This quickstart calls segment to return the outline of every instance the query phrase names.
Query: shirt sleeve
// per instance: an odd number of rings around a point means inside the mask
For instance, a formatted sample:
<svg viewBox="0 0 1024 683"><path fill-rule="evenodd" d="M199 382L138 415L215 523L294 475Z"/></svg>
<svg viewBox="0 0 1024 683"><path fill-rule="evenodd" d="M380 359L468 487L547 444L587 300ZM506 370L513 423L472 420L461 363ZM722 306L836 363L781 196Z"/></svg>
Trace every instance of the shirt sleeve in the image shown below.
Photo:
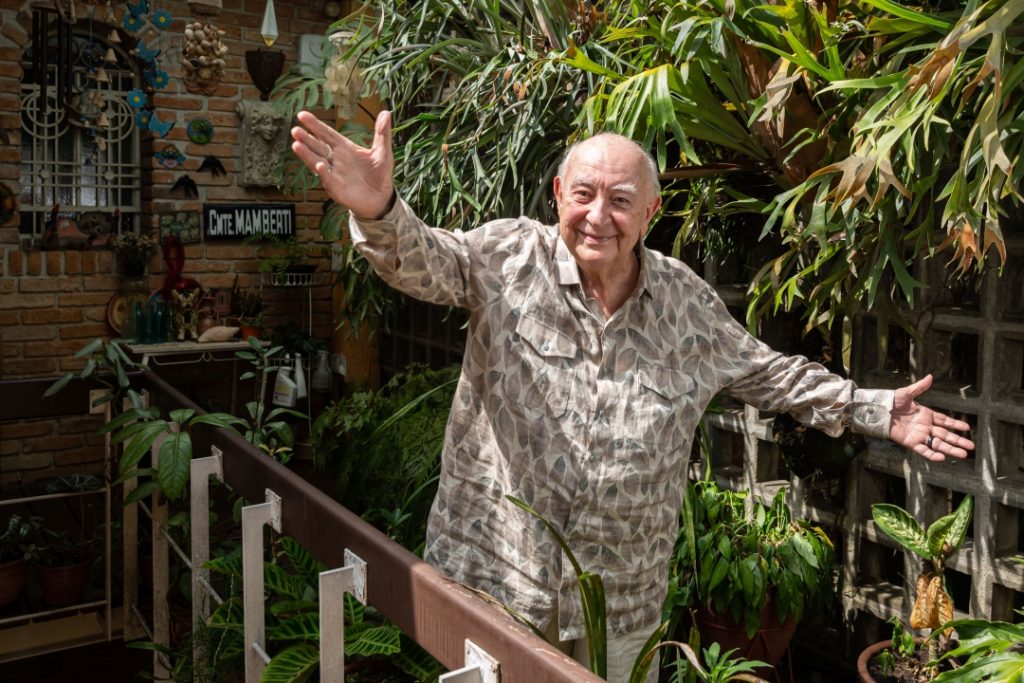
<svg viewBox="0 0 1024 683"><path fill-rule="evenodd" d="M409 296L435 304L469 307L471 295L468 283L470 263L464 236L460 231L451 232L426 226L401 197L397 197L393 207L379 220L361 220L351 217L349 227L353 245L363 255L386 283Z"/></svg>
<svg viewBox="0 0 1024 683"><path fill-rule="evenodd" d="M830 372L825 367L802 356L788 356L774 350L747 332L732 316L717 295L710 294L709 308L718 331L719 350L726 379L724 392L761 410L772 412L786 412L805 425L816 428L834 437L839 436L848 426L853 432L880 438L889 438L894 392L890 390L870 390L858 388L854 382Z"/></svg>

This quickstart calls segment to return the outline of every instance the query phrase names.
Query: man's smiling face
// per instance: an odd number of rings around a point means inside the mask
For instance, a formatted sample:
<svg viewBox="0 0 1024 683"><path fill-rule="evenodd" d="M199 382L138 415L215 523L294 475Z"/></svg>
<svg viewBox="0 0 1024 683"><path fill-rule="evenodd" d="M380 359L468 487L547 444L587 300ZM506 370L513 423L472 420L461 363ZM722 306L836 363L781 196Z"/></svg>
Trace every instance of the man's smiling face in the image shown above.
<svg viewBox="0 0 1024 683"><path fill-rule="evenodd" d="M661 203L648 178L647 161L630 142L611 136L599 136L579 144L566 162L564 173L553 181L561 236L584 274L608 274L630 270L634 259L633 249L645 233L652 217Z"/></svg>

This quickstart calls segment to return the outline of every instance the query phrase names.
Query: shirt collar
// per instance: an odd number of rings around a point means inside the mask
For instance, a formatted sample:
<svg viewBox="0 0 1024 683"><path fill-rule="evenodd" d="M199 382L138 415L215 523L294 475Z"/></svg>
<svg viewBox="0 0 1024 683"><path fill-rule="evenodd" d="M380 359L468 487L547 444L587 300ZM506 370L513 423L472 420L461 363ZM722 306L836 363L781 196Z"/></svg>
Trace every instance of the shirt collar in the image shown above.
<svg viewBox="0 0 1024 683"><path fill-rule="evenodd" d="M575 285L582 284L578 266L569 249L559 233L556 241L555 258L555 269L559 285ZM640 271L636 291L637 296L645 293L649 295L653 292L651 277L651 265L647 251L641 240L637 245L635 250L639 258Z"/></svg>

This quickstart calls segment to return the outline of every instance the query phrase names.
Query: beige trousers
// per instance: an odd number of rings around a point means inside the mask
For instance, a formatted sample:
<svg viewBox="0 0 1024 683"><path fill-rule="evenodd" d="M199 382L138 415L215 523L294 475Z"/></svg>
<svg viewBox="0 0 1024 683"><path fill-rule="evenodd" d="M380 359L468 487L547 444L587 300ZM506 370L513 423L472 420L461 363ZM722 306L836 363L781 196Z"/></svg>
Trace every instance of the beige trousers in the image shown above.
<svg viewBox="0 0 1024 683"><path fill-rule="evenodd" d="M609 639L607 645L607 683L627 683L635 661L651 633L641 630L636 632ZM545 636L549 642L555 643L560 650L585 666L589 668L589 654L586 636L570 641L560 641L558 637L557 616L551 619L545 631ZM656 683L658 679L660 656L656 655L655 660L648 672L645 683Z"/></svg>

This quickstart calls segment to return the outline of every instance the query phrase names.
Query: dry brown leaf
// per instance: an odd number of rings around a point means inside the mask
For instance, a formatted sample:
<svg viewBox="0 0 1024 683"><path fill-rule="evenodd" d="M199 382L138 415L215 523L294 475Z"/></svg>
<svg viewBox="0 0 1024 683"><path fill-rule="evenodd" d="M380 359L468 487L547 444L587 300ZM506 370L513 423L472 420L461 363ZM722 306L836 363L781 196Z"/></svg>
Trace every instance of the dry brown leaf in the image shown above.
<svg viewBox="0 0 1024 683"><path fill-rule="evenodd" d="M929 572L924 572L918 578L917 584L918 588L916 598L909 621L910 626L915 629L928 628L935 628L938 617L938 606L939 594L942 590L942 578ZM924 591L920 590L924 585Z"/></svg>
<svg viewBox="0 0 1024 683"><path fill-rule="evenodd" d="M953 65L960 52L960 43L957 39L948 45L936 49L921 66L915 65L909 67L908 72L911 76L908 86L911 93L915 92L921 87L927 85L929 89L929 98L933 97L942 89L952 72Z"/></svg>

